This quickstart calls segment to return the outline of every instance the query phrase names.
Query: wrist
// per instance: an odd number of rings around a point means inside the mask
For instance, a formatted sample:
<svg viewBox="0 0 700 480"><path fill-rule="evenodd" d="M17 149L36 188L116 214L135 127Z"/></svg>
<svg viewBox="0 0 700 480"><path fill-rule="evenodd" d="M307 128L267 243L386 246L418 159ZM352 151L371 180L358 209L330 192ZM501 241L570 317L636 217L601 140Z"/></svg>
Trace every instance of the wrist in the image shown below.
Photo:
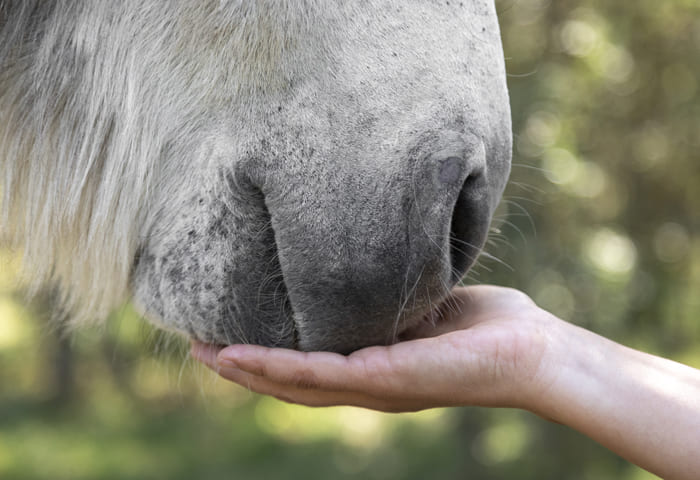
<svg viewBox="0 0 700 480"><path fill-rule="evenodd" d="M575 416L587 409L586 402L594 399L603 400L606 396L606 375L610 375L610 365L615 364L620 346L592 332L552 316L553 320L548 333L547 346L544 352L537 372L527 390L528 394L524 398L526 409L540 416L559 423L570 424Z"/></svg>
<svg viewBox="0 0 700 480"><path fill-rule="evenodd" d="M498 364L511 366L504 371L510 373L502 379L506 382L499 382L497 405L528 410L549 419L553 419L552 407L556 406L555 396L567 388L567 382L576 383L575 378L582 378L585 374L585 358L575 358L580 354L584 355L594 342L588 335L595 335L583 329L562 320L532 303L521 311L521 320L513 339L515 344L505 352L519 352L511 358L500 358Z"/></svg>
<svg viewBox="0 0 700 480"><path fill-rule="evenodd" d="M532 372L529 376L521 378L519 389L520 395L520 407L548 419L565 424L566 408L572 401L581 397L576 393L585 390L587 394L598 389L596 374L604 369L605 357L610 355L605 339L587 330L560 319L546 311L540 309L538 313L540 318L536 335L540 344L539 356L531 360L533 364Z"/></svg>

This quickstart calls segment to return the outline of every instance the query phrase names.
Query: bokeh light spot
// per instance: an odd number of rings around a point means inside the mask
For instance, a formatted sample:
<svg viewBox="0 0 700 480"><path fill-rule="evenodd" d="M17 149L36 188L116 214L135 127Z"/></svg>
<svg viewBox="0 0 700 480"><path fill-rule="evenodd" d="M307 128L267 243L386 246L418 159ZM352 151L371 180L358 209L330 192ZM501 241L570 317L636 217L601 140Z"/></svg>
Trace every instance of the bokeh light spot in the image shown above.
<svg viewBox="0 0 700 480"><path fill-rule="evenodd" d="M586 254L595 267L604 273L615 274L629 274L635 266L637 259L637 251L636 247L630 238L622 234L606 228L603 228L592 234L587 243L586 248Z"/></svg>
<svg viewBox="0 0 700 480"><path fill-rule="evenodd" d="M600 34L593 25L583 20L569 20L563 26L560 34L560 38L562 46L567 53L573 56L580 57L584 57L591 54L600 41Z"/></svg>

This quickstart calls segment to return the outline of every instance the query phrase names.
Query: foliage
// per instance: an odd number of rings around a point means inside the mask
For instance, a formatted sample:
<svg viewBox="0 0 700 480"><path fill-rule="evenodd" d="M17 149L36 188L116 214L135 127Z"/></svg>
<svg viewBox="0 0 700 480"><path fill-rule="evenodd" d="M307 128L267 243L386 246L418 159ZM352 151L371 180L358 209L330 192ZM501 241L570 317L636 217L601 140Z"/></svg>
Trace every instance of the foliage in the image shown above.
<svg viewBox="0 0 700 480"><path fill-rule="evenodd" d="M499 0L500 13L511 92L515 141L513 174L488 252L499 261L484 259L469 280L510 285L528 292L538 303L564 318L621 342L700 367L700 255L700 161L700 4L695 0L612 2L600 0ZM0 477L16 479L245 478L404 478L635 479L654 478L576 433L520 411L474 409L437 410L408 415L386 415L352 408L306 409L259 397L220 381L188 360L185 344L168 345L127 307L116 314L106 330L85 332L68 339L47 328L45 303L24 304L17 280L17 254L0 253L0 465Z"/></svg>

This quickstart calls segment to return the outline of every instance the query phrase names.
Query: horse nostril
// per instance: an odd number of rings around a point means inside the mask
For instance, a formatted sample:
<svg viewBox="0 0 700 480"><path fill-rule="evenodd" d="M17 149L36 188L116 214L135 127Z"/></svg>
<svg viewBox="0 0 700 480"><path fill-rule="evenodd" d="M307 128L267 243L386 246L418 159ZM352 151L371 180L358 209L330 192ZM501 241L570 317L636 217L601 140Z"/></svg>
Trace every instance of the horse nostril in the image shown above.
<svg viewBox="0 0 700 480"><path fill-rule="evenodd" d="M452 274L452 282L458 282L476 259L480 250L484 235L482 231L483 227L479 219L479 207L476 192L479 188L481 173L473 173L467 177L458 196L451 219L450 235L449 239Z"/></svg>

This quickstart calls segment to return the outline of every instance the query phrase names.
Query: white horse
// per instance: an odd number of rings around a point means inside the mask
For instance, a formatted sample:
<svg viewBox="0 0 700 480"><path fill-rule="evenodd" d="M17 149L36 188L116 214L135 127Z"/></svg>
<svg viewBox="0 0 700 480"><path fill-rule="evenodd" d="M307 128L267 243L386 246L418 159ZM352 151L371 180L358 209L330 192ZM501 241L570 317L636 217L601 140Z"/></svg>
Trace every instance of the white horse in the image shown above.
<svg viewBox="0 0 700 480"><path fill-rule="evenodd" d="M492 215L507 180L511 153L510 115L497 18L492 0L330 0L92 1L0 0L0 236L5 244L23 251L25 270L34 285L56 285L74 324L100 318L129 297L154 323L203 341L223 344L249 342L308 350L321 349L348 352L365 345L392 342L400 331L416 323L468 270L484 244Z"/></svg>

